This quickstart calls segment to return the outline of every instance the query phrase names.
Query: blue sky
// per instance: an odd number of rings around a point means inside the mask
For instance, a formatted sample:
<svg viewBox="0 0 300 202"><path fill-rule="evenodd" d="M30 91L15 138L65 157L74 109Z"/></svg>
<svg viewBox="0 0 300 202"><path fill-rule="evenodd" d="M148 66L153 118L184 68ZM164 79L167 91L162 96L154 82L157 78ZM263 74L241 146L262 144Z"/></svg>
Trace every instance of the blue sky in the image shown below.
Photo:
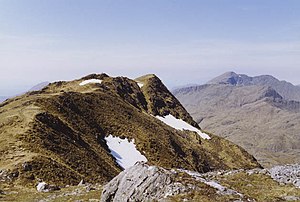
<svg viewBox="0 0 300 202"><path fill-rule="evenodd" d="M170 87L182 85L189 83L203 83L227 71L234 71L251 75L270 74L280 79L289 81L295 84L300 84L300 1L294 0L155 0L0 0L0 95L10 95L21 92L42 81L69 80L83 76L90 73L105 72L113 76L121 75L133 78L148 73L156 73Z"/></svg>

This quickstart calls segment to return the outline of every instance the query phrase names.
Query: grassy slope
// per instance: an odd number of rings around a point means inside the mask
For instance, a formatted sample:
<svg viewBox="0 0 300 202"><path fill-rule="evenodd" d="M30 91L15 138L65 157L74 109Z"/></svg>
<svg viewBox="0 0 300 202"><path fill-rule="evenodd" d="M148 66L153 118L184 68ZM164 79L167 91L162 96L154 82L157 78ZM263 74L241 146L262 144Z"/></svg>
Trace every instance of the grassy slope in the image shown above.
<svg viewBox="0 0 300 202"><path fill-rule="evenodd" d="M152 116L148 114L148 107L157 107L158 112L162 107L155 105L151 106L152 94L146 94L142 92L134 81L122 77L112 78L105 75L92 75L93 78L103 79L103 84L78 85L81 80L76 80L72 82L59 82L51 84L41 91L33 92L8 101L0 105L0 118L1 122L0 133L1 138L0 157L2 165L10 165L3 168L17 171L19 175L15 182L29 186L34 186L39 179L60 185L67 184L75 185L83 178L87 181L105 183L122 170L116 163L111 155L105 143L104 136L110 134L122 137L134 138L138 149L144 153L150 163L168 168L176 167L203 172L217 169L240 168L251 168L259 166L255 160L242 149L223 139L213 136L212 140L203 140L195 133L178 131L164 124ZM169 105L162 105L164 111L168 110L183 119L189 119L189 115L185 113L184 109L175 105L175 109L170 107L173 103ZM24 170L21 165L26 161L32 168ZM161 97L173 97L170 95L165 95L161 92ZM6 153L11 155L8 159ZM20 157L19 151L23 151Z"/></svg>
<svg viewBox="0 0 300 202"><path fill-rule="evenodd" d="M254 174L250 175L244 172L241 172L236 174L230 175L222 175L218 176L213 179L226 187L234 190L244 195L244 201L251 200L249 201L266 202L273 202L286 201L285 198L287 196L291 196L300 197L300 189L290 185L281 185L276 182L266 175L260 174ZM227 201L234 201L240 198L236 195L220 195L216 193L216 190L201 183L198 183L200 190L196 190L192 192L187 194L183 194L171 197L172 201L181 201L185 200L190 201L200 201L207 202L218 201L222 202ZM188 179L191 183L194 180Z"/></svg>
<svg viewBox="0 0 300 202"><path fill-rule="evenodd" d="M274 202L287 201L283 198L287 196L300 196L300 190L290 185L281 185L271 179L269 176L261 174L254 174L250 175L244 172L239 172L239 173L228 175L218 175L214 177L214 180L226 187L234 190L244 195L244 201L251 200L249 201L266 202ZM0 195L0 201L36 201L44 199L51 199L51 201L73 201L77 200L86 201L96 201L100 199L101 189L101 185L92 185L97 190L88 191L85 187L73 186L49 193L37 193L34 189L17 186L8 188L2 185L0 185L0 189L7 193L4 195ZM217 193L217 190L205 184L195 180L185 173L180 173L177 177L176 181L188 185L195 185L197 188L191 192L169 197L169 202L190 201L214 202L218 201L222 202L238 200L240 197L236 195L221 195Z"/></svg>

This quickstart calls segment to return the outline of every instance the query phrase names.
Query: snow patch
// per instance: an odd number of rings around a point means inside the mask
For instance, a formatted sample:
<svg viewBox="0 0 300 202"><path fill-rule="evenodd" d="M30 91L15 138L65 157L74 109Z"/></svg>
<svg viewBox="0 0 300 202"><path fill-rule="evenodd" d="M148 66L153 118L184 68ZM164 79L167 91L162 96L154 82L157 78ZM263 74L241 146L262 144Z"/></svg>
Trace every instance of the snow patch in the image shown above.
<svg viewBox="0 0 300 202"><path fill-rule="evenodd" d="M175 118L173 115L170 114L164 117L158 116L155 117L160 120L166 124L178 130L187 130L197 132L200 136L201 138L206 139L211 139L208 135L202 132L198 129L192 126L184 121L180 119Z"/></svg>
<svg viewBox="0 0 300 202"><path fill-rule="evenodd" d="M139 82L137 84L141 89L144 85L144 84Z"/></svg>
<svg viewBox="0 0 300 202"><path fill-rule="evenodd" d="M89 79L87 80L83 81L78 85L82 86L90 83L97 83L101 84L102 82L102 80L98 79Z"/></svg>
<svg viewBox="0 0 300 202"><path fill-rule="evenodd" d="M134 140L130 141L126 138L122 139L118 137L114 137L111 135L107 136L109 137L105 137L105 139L110 150L112 155L116 158L117 163L123 168L125 169L130 167L134 165L136 162L141 161L147 162L147 161L146 157L139 152L136 148L136 145L134 144Z"/></svg>

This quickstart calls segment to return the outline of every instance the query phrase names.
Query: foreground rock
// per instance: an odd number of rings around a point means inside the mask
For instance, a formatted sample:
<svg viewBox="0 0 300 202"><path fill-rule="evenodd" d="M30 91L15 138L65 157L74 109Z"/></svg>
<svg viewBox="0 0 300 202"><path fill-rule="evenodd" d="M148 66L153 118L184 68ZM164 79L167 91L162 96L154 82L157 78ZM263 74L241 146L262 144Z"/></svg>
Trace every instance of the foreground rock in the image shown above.
<svg viewBox="0 0 300 202"><path fill-rule="evenodd" d="M139 162L136 165L127 169L122 172L105 186L104 186L101 198L101 202L112 201L139 201L160 200L170 195L178 194L192 188L193 187L188 188L179 183L174 183L174 173L165 169L154 166L150 166L145 163Z"/></svg>
<svg viewBox="0 0 300 202"><path fill-rule="evenodd" d="M300 167L298 165L278 166L272 169L254 169L248 170L244 169L232 170L221 170L212 172L202 173L180 169L172 169L170 170L155 166L150 166L142 161L127 169L122 172L106 185L103 188L101 199L102 202L137 201L229 201L245 201L249 202L256 201L288 201L299 201L300 191L298 184Z"/></svg>
<svg viewBox="0 0 300 202"><path fill-rule="evenodd" d="M111 201L115 202L122 201L169 201L170 197L175 197L180 194L184 194L203 191L204 189L212 194L220 196L228 195L235 196L235 199L246 199L244 196L236 191L220 185L217 181L209 179L205 179L203 174L185 170L167 170L160 167L150 166L142 162L138 162L137 164L122 172L106 185L104 186L101 198L101 202L106 202ZM249 201L253 201L250 199L246 198Z"/></svg>

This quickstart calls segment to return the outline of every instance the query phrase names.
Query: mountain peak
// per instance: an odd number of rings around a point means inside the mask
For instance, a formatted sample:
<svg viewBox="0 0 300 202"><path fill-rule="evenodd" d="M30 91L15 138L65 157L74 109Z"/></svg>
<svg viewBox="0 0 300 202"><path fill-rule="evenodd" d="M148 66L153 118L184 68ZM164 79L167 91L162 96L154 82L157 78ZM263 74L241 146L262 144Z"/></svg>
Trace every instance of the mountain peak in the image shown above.
<svg viewBox="0 0 300 202"><path fill-rule="evenodd" d="M239 76L238 75L237 73L232 71L227 71L229 72L225 72L223 75L235 76Z"/></svg>
<svg viewBox="0 0 300 202"><path fill-rule="evenodd" d="M273 88L276 91L285 99L289 100L293 100L300 101L300 91L299 87L285 81L281 81L274 77L270 75L262 75L251 77L244 74L237 74L234 72L227 72L213 79L206 84L216 84L238 86L265 86Z"/></svg>
<svg viewBox="0 0 300 202"><path fill-rule="evenodd" d="M217 77L216 77L208 82L207 84L221 84L240 85L267 85L271 86L272 84L281 82L282 83L288 83L285 81L280 81L276 78L270 75L262 75L251 77L245 74L238 74L234 72L227 72Z"/></svg>
<svg viewBox="0 0 300 202"><path fill-rule="evenodd" d="M224 84L237 85L238 83L238 81L241 76L242 75L237 74L234 72L227 72L209 81L208 84Z"/></svg>
<svg viewBox="0 0 300 202"><path fill-rule="evenodd" d="M135 79L134 80L138 82L142 82L142 83L147 81L152 78L156 79L160 79L154 74L148 74L141 76Z"/></svg>
<svg viewBox="0 0 300 202"><path fill-rule="evenodd" d="M199 128L198 124L196 123L190 115L181 104L173 95L158 77L154 74L149 74L145 75L135 79L136 82L143 84L143 86L141 90L145 96L146 100L147 100L149 113L153 115L165 116L169 114L171 114L177 118L179 118L185 121L191 125L197 128Z"/></svg>
<svg viewBox="0 0 300 202"><path fill-rule="evenodd" d="M95 74L90 74L81 78L81 79L85 80L92 79L101 79L101 80L105 78L110 77L105 73L97 74L93 73Z"/></svg>

